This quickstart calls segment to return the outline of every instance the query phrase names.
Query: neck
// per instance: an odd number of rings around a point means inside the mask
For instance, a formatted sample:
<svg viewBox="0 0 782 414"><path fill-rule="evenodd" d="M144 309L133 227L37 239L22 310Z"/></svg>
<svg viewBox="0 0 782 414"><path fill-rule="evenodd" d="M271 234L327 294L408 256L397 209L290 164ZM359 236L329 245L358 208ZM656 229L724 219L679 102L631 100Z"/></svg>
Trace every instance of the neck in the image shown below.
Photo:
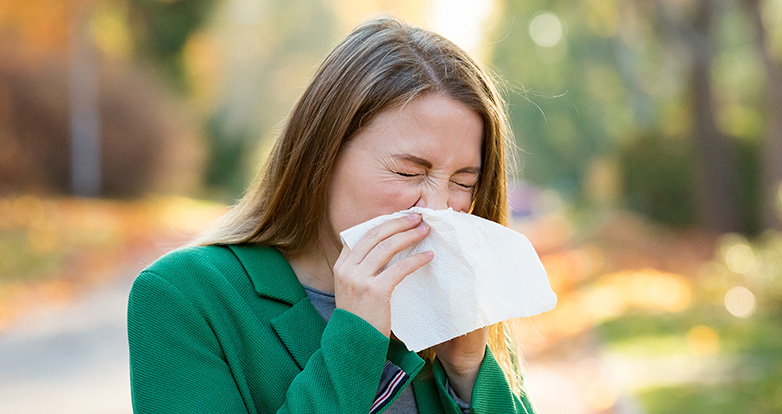
<svg viewBox="0 0 782 414"><path fill-rule="evenodd" d="M285 254L285 256L301 284L323 291L333 293L334 291L334 284L333 267L339 254L339 250L330 243L325 243L320 240L317 240L301 252L294 255Z"/></svg>

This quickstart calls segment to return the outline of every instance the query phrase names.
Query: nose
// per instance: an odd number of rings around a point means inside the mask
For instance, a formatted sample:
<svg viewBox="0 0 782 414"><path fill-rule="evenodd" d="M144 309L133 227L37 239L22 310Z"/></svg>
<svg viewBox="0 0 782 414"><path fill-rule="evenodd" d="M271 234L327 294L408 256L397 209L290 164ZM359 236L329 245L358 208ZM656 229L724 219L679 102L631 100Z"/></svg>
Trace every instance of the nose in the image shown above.
<svg viewBox="0 0 782 414"><path fill-rule="evenodd" d="M446 209L449 207L449 191L445 188L438 186L435 188L429 188L422 191L418 200L415 204L416 207L422 207L435 210Z"/></svg>

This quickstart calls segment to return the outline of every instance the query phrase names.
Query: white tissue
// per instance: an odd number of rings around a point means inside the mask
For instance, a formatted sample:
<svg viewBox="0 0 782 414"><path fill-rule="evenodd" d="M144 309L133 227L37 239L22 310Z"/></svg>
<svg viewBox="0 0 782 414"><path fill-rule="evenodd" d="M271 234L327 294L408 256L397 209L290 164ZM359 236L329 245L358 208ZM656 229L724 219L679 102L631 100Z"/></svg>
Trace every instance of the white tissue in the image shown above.
<svg viewBox="0 0 782 414"><path fill-rule="evenodd" d="M391 314L392 332L412 351L419 351L480 328L511 318L531 316L553 309L557 299L549 284L544 267L530 242L525 236L497 223L469 214L447 210L437 210L415 207L408 210L378 217L343 231L339 236L351 249L367 230L391 219L415 213L421 214L424 222L430 226L430 233L424 240L397 254L390 263L428 249L435 253L431 262L408 276L395 288L391 300Z"/></svg>

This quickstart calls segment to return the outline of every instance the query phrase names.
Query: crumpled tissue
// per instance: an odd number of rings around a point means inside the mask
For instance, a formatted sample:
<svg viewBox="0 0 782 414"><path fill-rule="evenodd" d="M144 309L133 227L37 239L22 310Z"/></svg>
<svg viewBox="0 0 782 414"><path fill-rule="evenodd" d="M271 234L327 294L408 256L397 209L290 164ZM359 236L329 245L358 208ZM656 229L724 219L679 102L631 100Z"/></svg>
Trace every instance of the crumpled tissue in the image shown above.
<svg viewBox="0 0 782 414"><path fill-rule="evenodd" d="M552 291L544 268L532 245L525 236L495 222L462 212L414 207L407 210L378 217L343 231L339 236L350 249L371 228L394 218L417 213L430 228L430 233L426 238L397 254L389 264L416 253L432 250L435 256L431 262L409 275L395 287L391 300L391 330L410 350L416 352L486 326L512 318L532 316L553 309L557 300L556 294Z"/></svg>

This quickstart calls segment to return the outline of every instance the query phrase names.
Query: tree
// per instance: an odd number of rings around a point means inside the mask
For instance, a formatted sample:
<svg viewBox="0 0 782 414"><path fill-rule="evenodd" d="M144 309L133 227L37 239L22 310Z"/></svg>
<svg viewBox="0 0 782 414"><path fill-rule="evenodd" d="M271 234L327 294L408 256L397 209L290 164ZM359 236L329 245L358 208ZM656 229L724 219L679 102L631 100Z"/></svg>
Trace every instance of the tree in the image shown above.
<svg viewBox="0 0 782 414"><path fill-rule="evenodd" d="M743 4L755 30L754 37L757 48L762 58L767 84L766 95L765 116L766 124L765 131L763 180L762 184L763 194L763 218L765 227L782 230L782 54L778 53L774 56L771 51L767 24L764 24L764 17L762 13L763 2L759 0L744 0Z"/></svg>
<svg viewBox="0 0 782 414"><path fill-rule="evenodd" d="M664 26L677 36L691 56L690 89L689 105L692 116L692 133L694 141L697 182L698 205L701 224L708 228L723 232L741 230L736 198L736 156L734 148L717 126L715 118L714 97L712 91L712 65L715 46L714 21L719 10L711 0L695 0L692 4L687 17L676 19L668 9L668 3L663 0L657 2Z"/></svg>
<svg viewBox="0 0 782 414"><path fill-rule="evenodd" d="M148 0L125 0L129 7L129 15L136 52L139 56L149 59L162 70L169 80L181 90L186 90L188 86L184 76L183 51L189 38L204 27L218 0L186 0L170 1Z"/></svg>
<svg viewBox="0 0 782 414"><path fill-rule="evenodd" d="M515 85L524 84L523 92L509 96L512 122L525 156L523 177L535 183L565 191L577 202L584 202L585 188L593 181L588 173L596 163L619 159L623 172L623 205L670 224L689 225L696 224L717 231L759 231L760 199L763 195L766 221L778 220L782 130L780 56L769 43L779 38L780 19L769 18L771 1L742 0L754 14L755 24L748 22L735 0L643 1L589 1L579 2L506 0L493 61L501 73ZM553 14L562 27L562 41L547 44L535 42L536 20L544 14ZM756 30L755 43L764 50L763 61L750 52L749 28ZM765 158L763 191L759 184L761 151ZM765 121L765 150L758 149L762 134L757 126ZM765 66L765 84L754 75ZM765 112L759 111L761 95L766 96ZM559 28L541 26L545 32Z"/></svg>

